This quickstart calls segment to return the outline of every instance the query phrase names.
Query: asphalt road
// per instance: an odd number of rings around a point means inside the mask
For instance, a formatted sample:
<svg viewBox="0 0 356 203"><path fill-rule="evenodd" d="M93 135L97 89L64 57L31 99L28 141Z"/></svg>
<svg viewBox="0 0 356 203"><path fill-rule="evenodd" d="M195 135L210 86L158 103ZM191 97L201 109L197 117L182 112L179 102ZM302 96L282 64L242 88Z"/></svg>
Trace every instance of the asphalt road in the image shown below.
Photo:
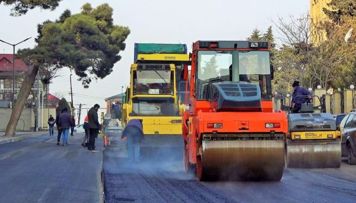
<svg viewBox="0 0 356 203"><path fill-rule="evenodd" d="M111 145L104 150L104 155L100 152L95 153L90 152L80 146L82 135L78 134L70 138L70 145L65 147L55 145L56 141L54 137L43 136L26 139L22 141L0 145L0 202L101 202L101 191L100 174L103 160L105 196L106 202L238 202L351 202L356 202L356 166L350 166L343 163L340 169L286 169L283 178L280 182L199 182L193 175L185 173L183 169L181 148L182 142L178 142L175 148L163 148L156 147L143 149L152 152L145 155L141 163L132 163L127 161L125 142L119 140L119 133L112 133L111 138ZM154 160L151 156L153 151L159 154ZM100 151L102 144L96 143Z"/></svg>
<svg viewBox="0 0 356 203"><path fill-rule="evenodd" d="M80 146L83 134L77 134L73 137L69 137L69 146L56 146L56 137L43 136L27 139L17 142L0 145L0 202L9 203L52 202L75 202L77 203L100 202L102 193L101 184L102 155L102 146L101 142L96 144L100 152L94 153L89 151Z"/></svg>
<svg viewBox="0 0 356 203"><path fill-rule="evenodd" d="M343 163L340 169L286 169L283 177L280 182L200 182L192 175L186 174L183 170L182 156L183 152L176 149L169 152L164 156L160 156L159 160L150 161L150 157L145 157L143 161L139 163L131 163L127 161L126 156L125 143L119 140L117 135L111 138L111 146L104 151L104 172L105 198L106 202L211 202L322 202L340 202L347 203L356 202L356 166L350 166ZM179 159L172 160L168 157L180 155Z"/></svg>

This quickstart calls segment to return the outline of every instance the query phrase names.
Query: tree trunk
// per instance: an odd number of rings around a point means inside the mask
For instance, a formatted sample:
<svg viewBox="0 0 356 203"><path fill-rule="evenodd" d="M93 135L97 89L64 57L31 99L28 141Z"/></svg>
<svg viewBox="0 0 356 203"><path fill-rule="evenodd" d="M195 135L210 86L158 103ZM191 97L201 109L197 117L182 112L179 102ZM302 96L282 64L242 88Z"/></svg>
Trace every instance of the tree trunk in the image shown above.
<svg viewBox="0 0 356 203"><path fill-rule="evenodd" d="M16 131L16 127L29 95L32 87L36 78L37 72L38 74L39 66L35 65L29 73L25 75L25 79L22 83L20 91L18 97L14 106L12 110L11 116L6 128L5 136L14 136Z"/></svg>

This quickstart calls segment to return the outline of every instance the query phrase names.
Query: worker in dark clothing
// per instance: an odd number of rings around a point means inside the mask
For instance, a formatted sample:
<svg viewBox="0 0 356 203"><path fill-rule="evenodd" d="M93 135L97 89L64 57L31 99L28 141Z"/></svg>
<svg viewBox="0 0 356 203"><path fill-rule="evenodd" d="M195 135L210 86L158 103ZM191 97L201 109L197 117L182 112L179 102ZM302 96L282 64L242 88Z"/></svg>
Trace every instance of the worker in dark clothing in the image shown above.
<svg viewBox="0 0 356 203"><path fill-rule="evenodd" d="M293 89L294 89L292 97L292 103L291 110L292 108L292 113L298 113L300 110L303 103L307 103L311 98L310 92L304 88L302 87L300 87L299 81L294 81L292 85Z"/></svg>
<svg viewBox="0 0 356 203"><path fill-rule="evenodd" d="M72 123L71 121L72 124L70 130L71 128L70 135L73 136L75 125L75 119L73 115L72 114L71 119Z"/></svg>
<svg viewBox="0 0 356 203"><path fill-rule="evenodd" d="M72 125L72 121L70 113L69 113L67 108L64 108L62 111L62 112L59 117L59 124L61 128L62 133L61 138L62 136L62 144L63 146L68 144L68 138L69 130Z"/></svg>
<svg viewBox="0 0 356 203"><path fill-rule="evenodd" d="M59 145L61 139L61 135L62 131L61 127L59 123L59 117L61 112L58 112L56 116L56 124L58 133L57 136L57 145Z"/></svg>
<svg viewBox="0 0 356 203"><path fill-rule="evenodd" d="M95 140L98 135L99 131L101 127L98 120L98 111L100 107L98 104L96 104L89 110L88 115L88 121L89 135L89 139L88 150L95 152Z"/></svg>
<svg viewBox="0 0 356 203"><path fill-rule="evenodd" d="M121 119L121 113L122 115L120 104L119 102L114 103L116 104L112 104L112 115L111 115L113 119Z"/></svg>
<svg viewBox="0 0 356 203"><path fill-rule="evenodd" d="M140 145L143 139L144 134L143 133L142 124L142 120L137 119L134 119L130 120L122 133L122 135L121 139L126 140L127 140L128 156L129 160L137 162L140 161Z"/></svg>
<svg viewBox="0 0 356 203"><path fill-rule="evenodd" d="M53 136L54 132L54 126L56 122L56 121L51 114L48 120L49 134L51 136Z"/></svg>

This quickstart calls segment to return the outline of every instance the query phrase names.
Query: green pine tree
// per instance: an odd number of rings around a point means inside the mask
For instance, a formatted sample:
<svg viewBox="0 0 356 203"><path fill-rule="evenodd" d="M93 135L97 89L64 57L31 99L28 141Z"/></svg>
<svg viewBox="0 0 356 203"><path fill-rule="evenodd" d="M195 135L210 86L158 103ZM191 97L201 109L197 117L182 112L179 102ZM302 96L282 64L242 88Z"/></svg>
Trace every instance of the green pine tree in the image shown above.
<svg viewBox="0 0 356 203"><path fill-rule="evenodd" d="M274 43L274 38L273 33L272 26L269 26L267 30L263 35L262 40L265 41L266 41L272 44Z"/></svg>
<svg viewBox="0 0 356 203"><path fill-rule="evenodd" d="M28 97L38 72L42 70L55 70L63 68L69 68L75 72L84 86L88 86L93 79L100 79L104 78L112 72L114 64L121 59L120 52L125 49L125 41L130 32L129 28L113 24L113 9L107 4L102 4L93 9L88 3L82 7L82 12L74 15L67 11L64 12L58 20L53 22L47 21L38 27L38 38L36 39L37 45L33 48L20 50L19 54L25 62L31 63L32 69L25 77L6 129L6 136L13 136L19 119Z"/></svg>
<svg viewBox="0 0 356 203"><path fill-rule="evenodd" d="M250 41L261 41L261 33L257 28L255 29L254 29L252 33L248 39Z"/></svg>
<svg viewBox="0 0 356 203"><path fill-rule="evenodd" d="M13 7L11 15L19 15L26 14L28 10L33 9L38 7L42 9L48 9L53 10L60 4L58 3L62 0L0 0L0 6L1 4L8 5L12 5Z"/></svg>

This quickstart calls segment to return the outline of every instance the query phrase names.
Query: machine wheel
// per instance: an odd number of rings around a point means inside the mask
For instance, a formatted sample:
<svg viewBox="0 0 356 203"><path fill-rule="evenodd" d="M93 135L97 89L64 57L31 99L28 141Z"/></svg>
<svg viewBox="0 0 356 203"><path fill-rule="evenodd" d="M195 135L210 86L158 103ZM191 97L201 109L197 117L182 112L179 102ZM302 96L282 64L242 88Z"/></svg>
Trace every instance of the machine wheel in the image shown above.
<svg viewBox="0 0 356 203"><path fill-rule="evenodd" d="M206 170L203 165L201 156L198 156L197 159L197 163L195 167L196 175L198 177L199 181L214 181L218 180L218 176L210 174L208 174L207 175Z"/></svg>
<svg viewBox="0 0 356 203"><path fill-rule="evenodd" d="M356 157L352 151L352 149L350 145L348 145L347 150L348 155L347 158L348 164L352 165L356 165Z"/></svg>
<svg viewBox="0 0 356 203"><path fill-rule="evenodd" d="M198 156L197 159L196 170L196 174L199 180L202 181L206 181L207 179L206 175L204 171L204 169L202 163L201 156Z"/></svg>

